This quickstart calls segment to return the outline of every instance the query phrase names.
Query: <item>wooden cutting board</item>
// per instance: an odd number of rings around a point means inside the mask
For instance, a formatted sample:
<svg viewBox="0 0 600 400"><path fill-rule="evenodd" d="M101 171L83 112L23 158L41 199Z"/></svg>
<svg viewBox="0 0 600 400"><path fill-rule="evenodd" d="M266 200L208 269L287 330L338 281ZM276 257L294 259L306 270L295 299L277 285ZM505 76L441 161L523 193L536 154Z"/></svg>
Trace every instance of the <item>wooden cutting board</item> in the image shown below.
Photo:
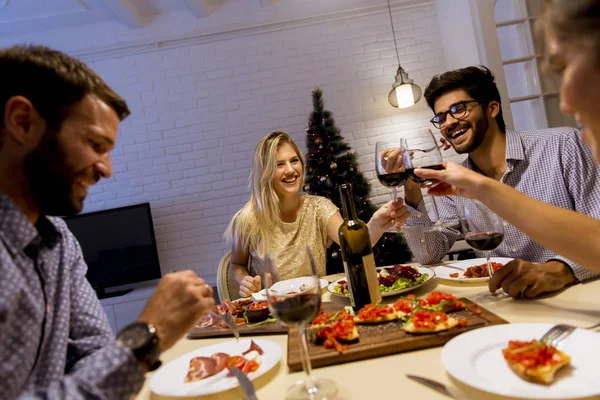
<svg viewBox="0 0 600 400"><path fill-rule="evenodd" d="M357 325L360 337L358 342L349 345L349 349L340 354L333 349L326 349L322 346L309 343L309 351L312 367L315 368L338 364L431 347L441 346L457 335L470 330L486 326L509 323L495 314L481 307L477 307L482 311L481 315L476 315L468 306L466 310L449 313L452 317L467 318L467 326L454 328L450 330L436 333L424 334L412 334L404 332L401 328L401 322L397 321L374 325ZM300 355L301 345L299 335L296 329L290 329L288 340L288 366L291 371L302 371L302 366ZM340 308L339 304L323 303L325 312L334 312ZM465 298L461 298L467 305L474 304Z"/></svg>
<svg viewBox="0 0 600 400"><path fill-rule="evenodd" d="M240 336L255 335L287 333L289 328L278 322L274 322L272 323L254 326L250 325L242 325L238 326L238 329ZM234 337L233 332L229 329L223 330L215 328L211 326L209 327L194 327L188 334L187 339L200 339L205 338L229 336Z"/></svg>

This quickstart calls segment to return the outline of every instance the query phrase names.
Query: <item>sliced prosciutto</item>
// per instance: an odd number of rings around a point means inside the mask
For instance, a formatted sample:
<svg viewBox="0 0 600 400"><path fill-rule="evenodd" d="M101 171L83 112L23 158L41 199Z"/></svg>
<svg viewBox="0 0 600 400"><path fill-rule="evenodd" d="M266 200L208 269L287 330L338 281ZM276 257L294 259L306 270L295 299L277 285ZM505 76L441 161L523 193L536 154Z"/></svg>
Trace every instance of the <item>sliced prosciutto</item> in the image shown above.
<svg viewBox="0 0 600 400"><path fill-rule="evenodd" d="M251 352L252 351L258 351L256 352L260 355L263 355L264 353L264 352L252 339L249 349L242 353L244 356Z"/></svg>
<svg viewBox="0 0 600 400"><path fill-rule="evenodd" d="M223 370L227 366L227 362L230 358L229 354L223 353L215 353L210 357L216 361L216 365L214 374L218 373Z"/></svg>
<svg viewBox="0 0 600 400"><path fill-rule="evenodd" d="M205 357L196 357L191 359L187 375L184 382L192 382L200 380L216 374L217 361L213 358Z"/></svg>

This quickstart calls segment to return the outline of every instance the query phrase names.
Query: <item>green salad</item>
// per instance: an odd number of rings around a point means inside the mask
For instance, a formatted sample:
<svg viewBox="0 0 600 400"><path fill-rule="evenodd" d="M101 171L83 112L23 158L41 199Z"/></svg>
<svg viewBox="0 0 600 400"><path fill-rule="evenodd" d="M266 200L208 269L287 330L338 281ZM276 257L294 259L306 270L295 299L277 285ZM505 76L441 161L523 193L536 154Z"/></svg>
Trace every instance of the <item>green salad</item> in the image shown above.
<svg viewBox="0 0 600 400"><path fill-rule="evenodd" d="M397 291L415 286L420 284L427 280L429 276L428 274L421 274L415 267L396 265L393 267L382 268L378 270L378 276L380 292L384 293ZM348 295L348 284L346 280L341 280L334 286L333 291L337 294Z"/></svg>

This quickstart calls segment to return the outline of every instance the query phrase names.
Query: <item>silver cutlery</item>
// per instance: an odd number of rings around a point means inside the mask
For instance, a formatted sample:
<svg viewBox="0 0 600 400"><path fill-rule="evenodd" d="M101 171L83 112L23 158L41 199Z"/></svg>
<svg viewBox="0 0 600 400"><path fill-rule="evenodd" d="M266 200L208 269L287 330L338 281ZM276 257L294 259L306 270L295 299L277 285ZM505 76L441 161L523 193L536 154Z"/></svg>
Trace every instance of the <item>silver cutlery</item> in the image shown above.
<svg viewBox="0 0 600 400"><path fill-rule="evenodd" d="M227 313L225 314L220 314L216 312L212 311L211 310L211 314L217 318L225 322L230 329L232 330L234 335L236 339L237 344L239 345L239 333L235 319L232 315Z"/></svg>
<svg viewBox="0 0 600 400"><path fill-rule="evenodd" d="M249 400L258 400L255 393L255 389L253 384L249 378L241 371L234 367L229 368L233 374L237 379L244 393Z"/></svg>
<svg viewBox="0 0 600 400"><path fill-rule="evenodd" d="M553 347L557 347L561 340L562 340L569 336L576 328L573 326L565 324L559 324L552 327L541 337L539 341L543 343L549 343Z"/></svg>
<svg viewBox="0 0 600 400"><path fill-rule="evenodd" d="M426 386L438 392L456 400L471 400L459 390L455 388L448 386L434 380L420 376L405 374L406 377Z"/></svg>
<svg viewBox="0 0 600 400"><path fill-rule="evenodd" d="M426 149L416 149L412 148L408 150L413 151L417 151L421 152L426 153L433 151L436 149L439 149L445 146L442 144L438 146L434 146L430 148Z"/></svg>

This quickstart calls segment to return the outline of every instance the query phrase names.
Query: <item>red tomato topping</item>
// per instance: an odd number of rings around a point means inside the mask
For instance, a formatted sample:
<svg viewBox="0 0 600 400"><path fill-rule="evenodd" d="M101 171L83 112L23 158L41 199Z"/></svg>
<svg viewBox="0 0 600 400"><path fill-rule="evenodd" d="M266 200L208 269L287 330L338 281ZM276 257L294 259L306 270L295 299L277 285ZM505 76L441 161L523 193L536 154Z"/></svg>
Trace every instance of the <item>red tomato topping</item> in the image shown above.
<svg viewBox="0 0 600 400"><path fill-rule="evenodd" d="M385 305L377 305L372 303L363 307L358 313L358 318L362 320L374 320L378 318L387 316L387 315L395 313L392 307Z"/></svg>
<svg viewBox="0 0 600 400"><path fill-rule="evenodd" d="M555 348L541 343L536 340L529 341L509 341L508 347L502 350L505 360L514 361L520 363L523 367L528 368L534 367L540 365L552 365L560 362L562 358Z"/></svg>
<svg viewBox="0 0 600 400"><path fill-rule="evenodd" d="M259 310L268 308L268 303L264 301L261 302L253 303L247 306L247 309L254 310Z"/></svg>
<svg viewBox="0 0 600 400"><path fill-rule="evenodd" d="M394 310L403 312L409 315L416 306L415 300L414 297L412 298L402 298L396 301L392 306Z"/></svg>
<svg viewBox="0 0 600 400"><path fill-rule="evenodd" d="M444 312L440 312L425 310L418 310L413 313L411 319L412 323L418 328L434 328L438 323L443 322L448 320L448 315Z"/></svg>

